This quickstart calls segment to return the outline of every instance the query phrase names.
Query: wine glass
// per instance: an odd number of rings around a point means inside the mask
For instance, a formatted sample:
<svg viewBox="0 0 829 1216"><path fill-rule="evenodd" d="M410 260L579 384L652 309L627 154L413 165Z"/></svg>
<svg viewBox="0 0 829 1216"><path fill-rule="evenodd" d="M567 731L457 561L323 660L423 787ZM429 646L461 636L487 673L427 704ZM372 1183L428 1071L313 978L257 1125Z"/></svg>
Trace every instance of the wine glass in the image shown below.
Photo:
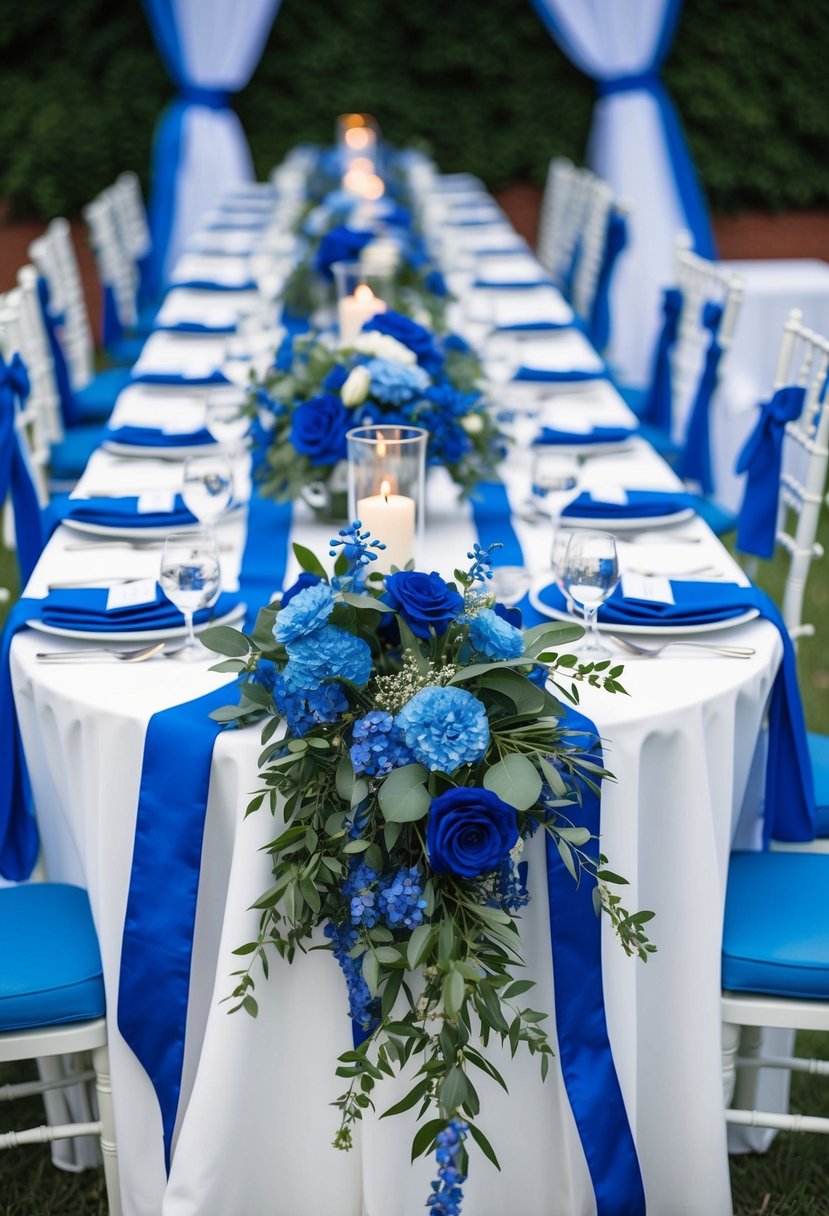
<svg viewBox="0 0 829 1216"><path fill-rule="evenodd" d="M544 445L539 445L533 449L531 477L531 493L530 508L536 517L548 517L552 520L554 532L558 529L560 515L570 500L573 490L578 486L578 467L573 461L547 449Z"/></svg>
<svg viewBox="0 0 829 1216"><path fill-rule="evenodd" d="M596 622L599 606L608 599L618 585L620 574L615 538L610 533L588 530L578 530L571 534L560 567L561 582L565 593L582 608L587 628L587 639L581 650L587 659L602 659L610 653L599 638Z"/></svg>
<svg viewBox="0 0 829 1216"><path fill-rule="evenodd" d="M226 457L220 455L188 456L184 466L182 494L185 505L204 526L205 533L212 536L214 522L229 506L233 492L233 478L231 464Z"/></svg>
<svg viewBox="0 0 829 1216"><path fill-rule="evenodd" d="M205 424L208 430L215 440L231 455L240 447L248 432L251 421L246 411L247 393L240 386L230 385L210 390L206 396Z"/></svg>
<svg viewBox="0 0 829 1216"><path fill-rule="evenodd" d="M218 598L221 584L219 556L215 538L207 535L178 532L169 534L165 540L160 569L160 584L167 597L183 613L186 630L186 644L175 656L187 662L204 658L205 652L196 639L192 622L196 611L213 605Z"/></svg>

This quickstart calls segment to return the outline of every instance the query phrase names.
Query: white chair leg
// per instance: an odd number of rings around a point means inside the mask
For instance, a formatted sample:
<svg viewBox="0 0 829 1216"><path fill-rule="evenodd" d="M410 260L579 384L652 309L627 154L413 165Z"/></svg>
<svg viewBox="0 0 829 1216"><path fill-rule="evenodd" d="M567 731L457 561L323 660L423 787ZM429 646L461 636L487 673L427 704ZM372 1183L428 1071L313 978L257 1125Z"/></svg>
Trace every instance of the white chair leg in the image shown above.
<svg viewBox="0 0 829 1216"><path fill-rule="evenodd" d="M722 1070L724 1107L727 1109L731 1105L734 1095L736 1083L736 1057L740 1042L740 1026L734 1023L722 1022Z"/></svg>
<svg viewBox="0 0 829 1216"><path fill-rule="evenodd" d="M102 1152L109 1207L109 1216L122 1216L119 1176L109 1060L107 1047L104 1045L92 1050L92 1062L96 1077L96 1089L101 1127L100 1143Z"/></svg>

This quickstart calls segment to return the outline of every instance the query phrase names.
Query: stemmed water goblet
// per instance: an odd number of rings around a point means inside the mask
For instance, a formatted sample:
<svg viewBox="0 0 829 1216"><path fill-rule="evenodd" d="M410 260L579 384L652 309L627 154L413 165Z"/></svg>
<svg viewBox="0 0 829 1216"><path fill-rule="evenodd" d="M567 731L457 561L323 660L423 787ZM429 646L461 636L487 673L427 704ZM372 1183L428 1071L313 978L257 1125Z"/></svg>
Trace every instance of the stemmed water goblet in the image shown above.
<svg viewBox="0 0 829 1216"><path fill-rule="evenodd" d="M214 604L218 598L221 586L220 560L215 538L209 535L178 532L169 534L165 540L160 569L160 584L167 597L181 612L185 619L186 639L184 647L175 653L175 657L185 661L202 660L206 652L196 639L193 622L195 613Z"/></svg>
<svg viewBox="0 0 829 1216"><path fill-rule="evenodd" d="M600 607L612 594L619 582L620 574L615 538L610 533L588 530L579 530L571 533L558 571L564 593L581 608L585 619L587 632L586 641L580 648L582 655L589 660L605 659L610 653L600 640L597 627L597 615Z"/></svg>
<svg viewBox="0 0 829 1216"><path fill-rule="evenodd" d="M233 455L243 446L250 427L250 418L246 412L247 392L240 386L230 385L216 388L209 391L206 396L205 409L205 423L208 431L229 456Z"/></svg>
<svg viewBox="0 0 829 1216"><path fill-rule="evenodd" d="M202 525L206 534L213 537L215 521L227 510L233 496L233 476L230 461L222 455L190 456L185 462L183 477L182 495L185 505Z"/></svg>

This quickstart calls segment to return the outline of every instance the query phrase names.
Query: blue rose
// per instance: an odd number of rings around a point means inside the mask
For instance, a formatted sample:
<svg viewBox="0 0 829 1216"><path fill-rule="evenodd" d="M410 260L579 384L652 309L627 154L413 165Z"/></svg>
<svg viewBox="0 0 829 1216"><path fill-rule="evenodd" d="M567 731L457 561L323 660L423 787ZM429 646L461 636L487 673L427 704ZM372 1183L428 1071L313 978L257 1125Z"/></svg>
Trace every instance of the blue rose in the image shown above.
<svg viewBox="0 0 829 1216"><path fill-rule="evenodd" d="M401 571L385 577L386 593L384 599L391 608L399 613L415 635L424 639L430 638L430 626L438 636L442 635L463 609L463 597L449 586L436 572Z"/></svg>
<svg viewBox="0 0 829 1216"><path fill-rule="evenodd" d="M315 269L327 279L333 279L332 266L335 262L356 260L363 249L375 236L373 232L352 229L344 225L338 225L330 230L322 239L314 259Z"/></svg>
<svg viewBox="0 0 829 1216"><path fill-rule="evenodd" d="M283 608L301 591L322 581L319 576L306 571L302 571L295 582L281 594L281 606Z"/></svg>
<svg viewBox="0 0 829 1216"><path fill-rule="evenodd" d="M291 423L291 441L298 452L308 456L311 464L315 466L333 465L347 455L346 433L352 424L352 419L340 398L330 393L325 393L320 396L300 404L295 411Z"/></svg>
<svg viewBox="0 0 829 1216"><path fill-rule="evenodd" d="M461 787L449 790L431 801L426 839L431 868L438 873L450 872L471 879L498 867L518 840L516 810L491 791L475 787Z"/></svg>
<svg viewBox="0 0 829 1216"><path fill-rule="evenodd" d="M414 353L420 365L429 369L437 368L442 364L442 358L435 344L433 335L429 330L410 319L392 310L377 314L364 324L363 331L374 331L391 336L400 342Z"/></svg>

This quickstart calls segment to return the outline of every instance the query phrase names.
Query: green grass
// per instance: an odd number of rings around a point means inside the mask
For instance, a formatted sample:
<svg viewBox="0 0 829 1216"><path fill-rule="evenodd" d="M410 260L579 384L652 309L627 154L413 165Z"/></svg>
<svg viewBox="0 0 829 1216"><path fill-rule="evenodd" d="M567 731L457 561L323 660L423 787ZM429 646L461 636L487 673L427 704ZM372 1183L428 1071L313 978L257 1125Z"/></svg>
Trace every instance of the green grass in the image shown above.
<svg viewBox="0 0 829 1216"><path fill-rule="evenodd" d="M735 1216L829 1216L829 1137L780 1134L767 1154L731 1158L731 1171ZM0 1155L0 1216L104 1216L107 1210L101 1171L72 1175L52 1168L48 1148L24 1148ZM829 649L826 632L829 615L829 559L814 562L807 591L805 619L825 628L822 636L800 642L799 663L805 709L810 728L829 733ZM829 1080L798 1076L793 1079L791 1110L829 1117ZM781 556L772 563L762 565L757 582L777 598L784 582L786 566ZM798 1035L798 1052L829 1059L829 1037L811 1033ZM40 1124L44 1116L38 1099L15 1104L20 1117L17 1126ZM12 558L0 548L0 584L14 588L17 579ZM820 538L829 553L829 518L824 517ZM13 1079L10 1068L1 1068L0 1084ZM0 604L0 621L5 613Z"/></svg>

